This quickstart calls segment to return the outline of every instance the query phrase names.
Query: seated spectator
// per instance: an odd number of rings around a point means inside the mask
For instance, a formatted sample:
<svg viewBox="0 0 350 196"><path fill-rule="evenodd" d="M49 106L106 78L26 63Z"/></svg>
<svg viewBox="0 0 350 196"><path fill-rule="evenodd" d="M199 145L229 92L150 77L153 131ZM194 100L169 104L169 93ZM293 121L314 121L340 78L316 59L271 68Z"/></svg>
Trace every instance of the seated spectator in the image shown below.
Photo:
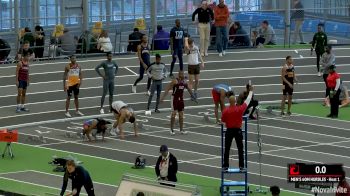
<svg viewBox="0 0 350 196"><path fill-rule="evenodd" d="M62 54L66 55L70 55L75 54L76 47L75 43L74 36L67 28L65 28L62 36L58 37L58 43L57 54L58 56Z"/></svg>
<svg viewBox="0 0 350 196"><path fill-rule="evenodd" d="M259 36L256 40L256 46L259 46L259 44L268 45L276 45L276 35L274 30L272 26L270 25L269 24L266 20L262 22L261 27L259 30Z"/></svg>
<svg viewBox="0 0 350 196"><path fill-rule="evenodd" d="M339 100L339 107L342 108L340 107L345 107L350 105L350 99L348 89L345 85L341 84L340 87L341 93L340 91ZM328 95L325 99L325 101L324 105L328 107L330 107L330 100Z"/></svg>
<svg viewBox="0 0 350 196"><path fill-rule="evenodd" d="M25 41L22 46L19 50L17 54L16 59L18 60L22 59L24 53L25 54L29 54L30 56L29 58L30 60L35 58L35 56L34 51L30 48L30 44L29 41Z"/></svg>
<svg viewBox="0 0 350 196"><path fill-rule="evenodd" d="M77 47L76 53L95 53L100 52L97 47L97 39L88 31L84 31L82 35L78 38ZM74 38L75 40L77 39L75 38Z"/></svg>
<svg viewBox="0 0 350 196"><path fill-rule="evenodd" d="M250 46L250 42L249 37L246 31L241 27L240 22L236 21L237 22L234 22L230 29L229 40L229 44L233 46Z"/></svg>
<svg viewBox="0 0 350 196"><path fill-rule="evenodd" d="M92 29L92 33L95 38L101 37L100 36L103 30L102 27L103 29L103 23L100 21L96 22L95 21L94 27Z"/></svg>
<svg viewBox="0 0 350 196"><path fill-rule="evenodd" d="M108 32L106 30L102 30L100 36L97 41L97 49L101 52L110 52L114 49L113 48L110 38L108 36Z"/></svg>
<svg viewBox="0 0 350 196"><path fill-rule="evenodd" d="M30 47L33 47L35 42L35 40L34 36L29 27L25 27L24 29L24 33L22 38L21 36L21 41L22 45L25 41L28 41L30 45Z"/></svg>
<svg viewBox="0 0 350 196"><path fill-rule="evenodd" d="M8 55L10 54L11 50L11 48L8 42L4 39L1 39L0 37L0 64L8 62L7 61Z"/></svg>
<svg viewBox="0 0 350 196"><path fill-rule="evenodd" d="M144 34L140 33L138 28L134 28L133 34L132 32L129 36L129 40L128 38L129 45L127 47L127 51L130 52L137 52L137 46L141 43L141 39Z"/></svg>
<svg viewBox="0 0 350 196"><path fill-rule="evenodd" d="M38 24L35 28L35 50L34 48L35 54L35 58L43 58L44 49L45 39L45 34L43 29L44 28L39 25Z"/></svg>
<svg viewBox="0 0 350 196"><path fill-rule="evenodd" d="M169 48L170 34L168 32L164 31L161 25L158 25L157 28L157 33L154 35L153 40L153 49L156 50L168 50Z"/></svg>

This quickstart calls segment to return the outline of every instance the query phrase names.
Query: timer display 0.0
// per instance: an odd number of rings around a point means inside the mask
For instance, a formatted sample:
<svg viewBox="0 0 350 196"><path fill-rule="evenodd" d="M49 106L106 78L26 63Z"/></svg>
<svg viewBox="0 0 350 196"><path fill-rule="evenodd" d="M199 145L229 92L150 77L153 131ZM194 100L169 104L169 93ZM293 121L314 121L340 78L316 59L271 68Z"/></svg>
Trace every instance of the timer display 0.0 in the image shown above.
<svg viewBox="0 0 350 196"><path fill-rule="evenodd" d="M289 164L288 167L288 181L291 182L338 182L342 174L342 164L310 164L300 163L297 163L293 164Z"/></svg>

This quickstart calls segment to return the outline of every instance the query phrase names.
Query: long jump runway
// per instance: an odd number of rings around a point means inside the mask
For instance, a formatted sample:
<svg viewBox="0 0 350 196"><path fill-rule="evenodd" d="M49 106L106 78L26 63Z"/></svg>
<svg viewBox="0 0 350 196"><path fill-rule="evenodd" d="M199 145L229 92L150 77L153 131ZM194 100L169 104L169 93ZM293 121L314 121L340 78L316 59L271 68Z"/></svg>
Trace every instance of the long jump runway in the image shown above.
<svg viewBox="0 0 350 196"><path fill-rule="evenodd" d="M215 53L206 58L206 67L201 73L201 79L199 93L199 104L197 105L187 99L184 124L189 134L170 136L169 131L169 96L165 103L161 105L162 113L149 116L144 116L142 112L145 108L148 97L144 94L145 82L138 86L138 93L130 94L131 85L137 77L138 67L137 59L133 56L115 57L120 68L116 81L116 92L114 100L122 100L130 104L137 111L141 111L137 118L145 124L138 137L134 137L130 126L126 126L127 134L126 140L121 140L114 136L108 136L106 142L87 143L80 140L64 137L67 131L74 133L82 126L82 120L76 120L64 122L33 124L35 123L64 118L64 109L65 94L62 89L62 78L65 61L33 64L31 70L31 84L28 90L28 106L30 113L15 114L15 101L16 89L13 82L14 66L1 67L0 86L1 91L0 100L0 121L1 127L13 127L25 124L28 126L18 128L20 132L20 142L50 148L132 163L137 155L143 155L149 164L155 164L160 144L167 144L171 152L179 159L179 171L205 176L220 178L221 150L220 126L214 125L212 100L209 94L213 85L221 82L233 85L236 94L243 90L246 83L251 79L255 87L256 99L266 103L276 103L281 97L280 76L280 69L286 55L294 56L297 74L300 82L296 87L295 100L321 100L324 92L323 80L315 75L314 57L309 57L309 50L276 50L272 51L262 50L251 50L247 51L233 51L221 59ZM288 118L283 118L263 112L261 121L262 149L262 185L267 186L276 184L286 190L302 192L304 190L296 190L293 184L287 183L287 164L296 162L317 163L343 163L346 172L350 174L350 158L348 153L350 146L350 122L299 115L294 115ZM81 111L86 115L98 115L98 107L100 100L102 82L93 69L97 63L101 62L101 58L77 60L82 65L84 78L80 96ZM259 184L259 157L257 143L257 126L256 121L249 121L248 128L248 158L249 184ZM347 54L349 49L335 49L338 66L337 70L342 76L344 83L350 84L350 75L349 58ZM43 136L47 139L47 143L40 144L26 140L27 136L37 135L39 131L44 132ZM235 142L233 141L231 165L238 166ZM203 118L203 113L208 113L212 122L206 122ZM110 194L116 187L101 187ZM163 61L169 65L170 58L164 56ZM53 182L48 182L47 186L52 186ZM38 175L32 172L27 175ZM54 182L57 177L52 177Z"/></svg>

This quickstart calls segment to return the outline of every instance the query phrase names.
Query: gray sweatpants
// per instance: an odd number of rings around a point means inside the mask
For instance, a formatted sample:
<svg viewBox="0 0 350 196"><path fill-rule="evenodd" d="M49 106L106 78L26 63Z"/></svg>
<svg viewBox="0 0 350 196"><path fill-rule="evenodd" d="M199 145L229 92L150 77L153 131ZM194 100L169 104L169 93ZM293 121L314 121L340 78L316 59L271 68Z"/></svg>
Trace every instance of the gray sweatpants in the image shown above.
<svg viewBox="0 0 350 196"><path fill-rule="evenodd" d="M104 104L105 96L107 95L107 91L109 91L109 106L111 107L113 101L114 87L114 79L112 80L104 80L103 83L103 93L101 99L101 108L102 108Z"/></svg>
<svg viewBox="0 0 350 196"><path fill-rule="evenodd" d="M153 96L155 92L156 90L157 92L156 106L155 109L158 109L160 99L160 95L162 90L162 80L153 80L152 82L150 94L148 101L147 109L149 110Z"/></svg>

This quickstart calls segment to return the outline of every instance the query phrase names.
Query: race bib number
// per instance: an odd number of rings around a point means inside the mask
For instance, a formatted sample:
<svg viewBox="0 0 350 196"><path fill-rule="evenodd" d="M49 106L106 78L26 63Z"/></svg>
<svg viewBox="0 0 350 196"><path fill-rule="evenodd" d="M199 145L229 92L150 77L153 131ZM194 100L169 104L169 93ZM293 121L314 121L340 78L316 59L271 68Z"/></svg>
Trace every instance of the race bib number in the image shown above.
<svg viewBox="0 0 350 196"><path fill-rule="evenodd" d="M183 31L175 31L175 39L182 39L183 37Z"/></svg>

